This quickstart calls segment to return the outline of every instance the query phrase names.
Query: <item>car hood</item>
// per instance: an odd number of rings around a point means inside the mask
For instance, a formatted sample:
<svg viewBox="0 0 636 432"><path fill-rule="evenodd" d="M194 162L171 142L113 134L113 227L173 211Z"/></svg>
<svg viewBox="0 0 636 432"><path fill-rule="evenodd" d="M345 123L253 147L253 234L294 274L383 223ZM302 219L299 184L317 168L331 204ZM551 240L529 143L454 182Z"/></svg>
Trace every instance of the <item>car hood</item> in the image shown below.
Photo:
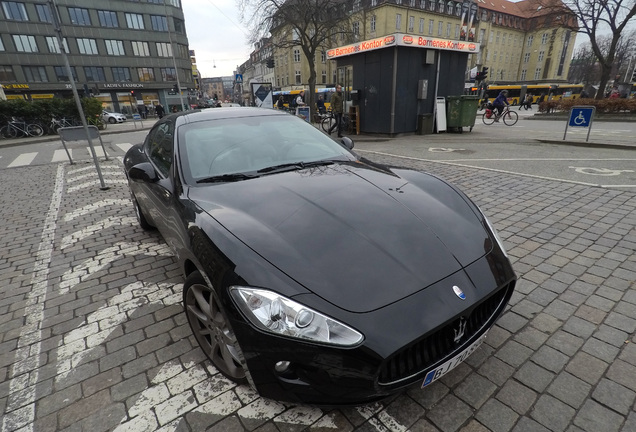
<svg viewBox="0 0 636 432"><path fill-rule="evenodd" d="M410 182L397 175L371 168L361 163L332 165L270 175L243 181L191 188L188 197L230 231L242 242L289 276L317 295L339 307L352 312L364 312L376 309L404 298L459 270L487 253L493 245L482 223L460 194L438 178L415 172L416 182Z"/></svg>

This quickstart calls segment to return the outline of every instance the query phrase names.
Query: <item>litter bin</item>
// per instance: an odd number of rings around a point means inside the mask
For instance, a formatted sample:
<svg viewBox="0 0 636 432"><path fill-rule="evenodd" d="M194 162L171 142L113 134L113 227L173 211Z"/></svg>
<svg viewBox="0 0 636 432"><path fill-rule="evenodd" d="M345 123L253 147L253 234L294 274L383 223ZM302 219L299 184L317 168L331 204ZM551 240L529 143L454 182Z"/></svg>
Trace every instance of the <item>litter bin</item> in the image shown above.
<svg viewBox="0 0 636 432"><path fill-rule="evenodd" d="M469 127L471 132L474 126L479 102L479 96L473 95L463 95L459 96L447 96L446 101L447 99L447 130L457 130L459 133L463 133L463 127Z"/></svg>
<svg viewBox="0 0 636 432"><path fill-rule="evenodd" d="M421 135L428 134L432 134L434 129L433 114L429 113L427 114L422 114L418 115L417 135Z"/></svg>

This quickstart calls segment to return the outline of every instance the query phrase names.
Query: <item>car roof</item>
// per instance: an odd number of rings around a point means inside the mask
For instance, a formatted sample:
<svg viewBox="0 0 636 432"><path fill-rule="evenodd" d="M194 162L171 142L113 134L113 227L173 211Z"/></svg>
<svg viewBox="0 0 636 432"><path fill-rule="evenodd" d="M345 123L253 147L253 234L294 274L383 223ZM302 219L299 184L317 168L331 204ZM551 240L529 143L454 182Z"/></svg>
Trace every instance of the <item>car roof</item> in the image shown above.
<svg viewBox="0 0 636 432"><path fill-rule="evenodd" d="M251 117L289 115L288 113L271 109L251 107L219 107L213 108L186 111L173 114L170 117L176 118L176 123L187 123L211 120Z"/></svg>

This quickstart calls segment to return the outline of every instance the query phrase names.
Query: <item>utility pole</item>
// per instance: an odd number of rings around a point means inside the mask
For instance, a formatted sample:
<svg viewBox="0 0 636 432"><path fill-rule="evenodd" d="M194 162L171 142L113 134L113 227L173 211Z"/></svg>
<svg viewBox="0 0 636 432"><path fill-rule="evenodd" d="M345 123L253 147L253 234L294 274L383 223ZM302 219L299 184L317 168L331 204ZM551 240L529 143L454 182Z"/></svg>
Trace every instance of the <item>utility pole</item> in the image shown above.
<svg viewBox="0 0 636 432"><path fill-rule="evenodd" d="M170 25L168 15L168 11L166 3L166 0L163 0L165 14L168 31L169 40L171 49L173 64L175 71L178 92L183 112L187 109L185 105L183 100L182 89L180 83L178 70L175 55L175 49L172 38L172 33L170 29Z"/></svg>

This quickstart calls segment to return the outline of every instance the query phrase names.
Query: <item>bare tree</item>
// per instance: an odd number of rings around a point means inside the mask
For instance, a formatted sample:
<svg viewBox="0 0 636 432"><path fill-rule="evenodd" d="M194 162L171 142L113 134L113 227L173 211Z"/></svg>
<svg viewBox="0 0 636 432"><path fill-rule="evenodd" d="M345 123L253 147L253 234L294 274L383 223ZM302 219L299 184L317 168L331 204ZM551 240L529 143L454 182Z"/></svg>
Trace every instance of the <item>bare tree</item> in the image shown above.
<svg viewBox="0 0 636 432"><path fill-rule="evenodd" d="M597 99L603 98L605 89L612 76L612 72L620 46L621 36L626 27L636 14L636 0L563 0L563 5L570 9L578 19L578 23L567 22L565 25L575 31L586 34L589 38L591 49L598 60L601 72L600 77L599 90L596 95ZM554 0L542 0L542 6L557 10L562 9L562 5L555 5ZM606 34L610 37L607 39L601 36Z"/></svg>
<svg viewBox="0 0 636 432"><path fill-rule="evenodd" d="M277 48L288 49L299 46L308 62L310 73L308 81L309 88L308 103L313 119L315 98L316 72L316 56L323 50L333 47L338 35L343 35L348 41L352 34L351 16L353 1L349 0L239 0L242 21L249 25L252 42L256 42L271 33L271 44Z"/></svg>

